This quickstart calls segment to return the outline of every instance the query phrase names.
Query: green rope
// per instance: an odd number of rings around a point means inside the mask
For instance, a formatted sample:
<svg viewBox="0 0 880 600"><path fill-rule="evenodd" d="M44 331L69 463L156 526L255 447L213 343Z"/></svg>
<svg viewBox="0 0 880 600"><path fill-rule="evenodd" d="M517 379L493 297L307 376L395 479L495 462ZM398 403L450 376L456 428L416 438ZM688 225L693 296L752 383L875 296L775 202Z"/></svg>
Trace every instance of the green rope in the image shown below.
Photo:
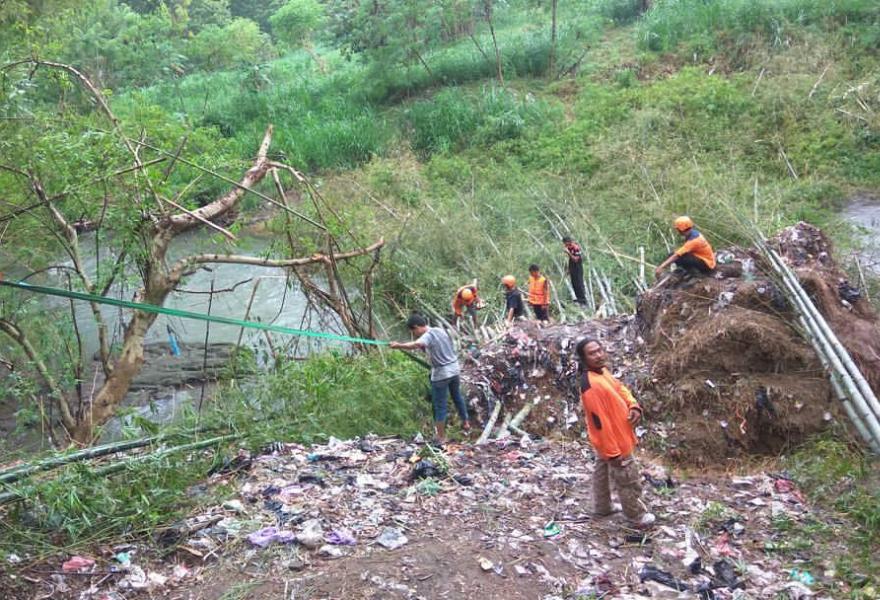
<svg viewBox="0 0 880 600"><path fill-rule="evenodd" d="M22 281L16 282L0 281L0 285L9 287L32 293L61 297L132 309L157 314L161 314L183 318L230 325L291 335L379 346L389 345L387 341L332 334L332 333L295 329L281 326L206 314L167 308L151 304L141 303L48 287L32 285Z"/></svg>

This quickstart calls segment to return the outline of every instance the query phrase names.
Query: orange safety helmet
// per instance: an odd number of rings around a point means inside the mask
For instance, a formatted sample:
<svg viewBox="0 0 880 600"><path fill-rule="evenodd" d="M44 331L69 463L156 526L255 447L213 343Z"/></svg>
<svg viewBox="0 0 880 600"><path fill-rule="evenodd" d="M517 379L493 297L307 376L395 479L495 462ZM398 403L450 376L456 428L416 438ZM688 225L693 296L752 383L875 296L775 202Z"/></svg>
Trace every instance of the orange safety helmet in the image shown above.
<svg viewBox="0 0 880 600"><path fill-rule="evenodd" d="M694 224L691 218L687 216L681 216L675 219L674 224L675 228L680 232L684 232L692 228L693 228Z"/></svg>
<svg viewBox="0 0 880 600"><path fill-rule="evenodd" d="M469 301L473 299L474 295L473 291L469 288L466 288L461 291L461 298L465 301Z"/></svg>
<svg viewBox="0 0 880 600"><path fill-rule="evenodd" d="M501 278L502 284L509 288L513 288L516 284L516 278L512 275L507 275Z"/></svg>

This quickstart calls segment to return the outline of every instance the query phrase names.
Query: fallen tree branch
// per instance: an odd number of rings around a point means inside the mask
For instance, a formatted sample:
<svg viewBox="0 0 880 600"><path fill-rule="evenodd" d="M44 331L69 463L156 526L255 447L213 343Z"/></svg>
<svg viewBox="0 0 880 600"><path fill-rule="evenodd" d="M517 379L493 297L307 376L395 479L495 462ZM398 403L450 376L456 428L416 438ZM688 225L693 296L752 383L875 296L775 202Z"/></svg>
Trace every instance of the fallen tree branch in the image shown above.
<svg viewBox="0 0 880 600"><path fill-rule="evenodd" d="M257 266L281 268L298 267L317 263L330 264L332 260L344 260L368 254L385 245L384 237L380 240L367 247L343 253L339 253L329 256L323 253L316 253L311 256L289 259L273 259L243 255L204 254L191 256L180 260L170 269L169 276L172 280L178 280L195 265L208 263L229 264L244 264Z"/></svg>

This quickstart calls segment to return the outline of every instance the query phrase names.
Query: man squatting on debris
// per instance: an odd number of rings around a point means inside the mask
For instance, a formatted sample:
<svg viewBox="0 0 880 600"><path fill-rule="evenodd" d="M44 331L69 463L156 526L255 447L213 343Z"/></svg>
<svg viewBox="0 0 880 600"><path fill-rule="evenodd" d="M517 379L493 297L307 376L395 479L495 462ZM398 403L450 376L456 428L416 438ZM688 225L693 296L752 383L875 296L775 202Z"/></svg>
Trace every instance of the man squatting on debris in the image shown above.
<svg viewBox="0 0 880 600"><path fill-rule="evenodd" d="M460 366L451 339L445 330L435 327L429 327L425 316L414 314L408 318L407 325L416 340L409 342L391 342L389 347L404 350L422 350L426 351L431 367L430 379L436 439L441 444L446 442L445 430L448 413L447 395L451 396L462 422L462 427L466 432L471 429L467 408L460 389Z"/></svg>
<svg viewBox="0 0 880 600"><path fill-rule="evenodd" d="M716 266L716 260L714 252L711 246L704 236L697 230L691 218L687 216L680 216L674 220L674 227L685 240L684 244L663 261L655 270L655 277L659 277L662 271L673 263L687 274L697 273L711 274Z"/></svg>
<svg viewBox="0 0 880 600"><path fill-rule="evenodd" d="M641 478L633 456L636 440L633 428L641 419L642 410L627 387L614 377L606 367L606 354L601 344L594 339L586 338L577 343L576 354L580 364L579 370L581 397L589 439L597 456L593 479L593 490L594 512L597 516L606 516L616 511L611 502L609 479L615 484L624 515L632 527L648 528L655 522L655 516L646 511L641 501Z"/></svg>

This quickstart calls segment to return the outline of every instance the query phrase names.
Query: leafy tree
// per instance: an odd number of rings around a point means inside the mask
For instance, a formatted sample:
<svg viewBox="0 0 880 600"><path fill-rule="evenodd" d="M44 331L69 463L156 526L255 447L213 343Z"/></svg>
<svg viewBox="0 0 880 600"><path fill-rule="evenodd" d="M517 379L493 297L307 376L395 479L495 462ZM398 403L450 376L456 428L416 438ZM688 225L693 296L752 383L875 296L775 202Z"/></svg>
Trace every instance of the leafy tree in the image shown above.
<svg viewBox="0 0 880 600"><path fill-rule="evenodd" d="M444 3L428 3L418 0L380 0L362 3L349 0L336 0L331 6L332 28L336 38L349 55L360 54L367 60L379 65L407 64L419 63L432 75L426 59L426 54L436 47L442 38Z"/></svg>
<svg viewBox="0 0 880 600"><path fill-rule="evenodd" d="M209 70L227 69L242 65L250 65L269 58L273 52L271 42L267 35L263 33L255 22L242 18L236 18L224 26L209 26L202 30L189 42L187 51L190 59L195 66Z"/></svg>
<svg viewBox="0 0 880 600"><path fill-rule="evenodd" d="M269 19L273 15L285 4L285 0L230 0L230 9L233 16L250 19L258 24L262 30L267 32L271 30Z"/></svg>
<svg viewBox="0 0 880 600"><path fill-rule="evenodd" d="M311 41L312 32L320 26L324 18L324 8L317 0L290 0L269 18L273 33L277 40L292 48L301 47L308 52L323 71L325 70L323 63L314 51Z"/></svg>

